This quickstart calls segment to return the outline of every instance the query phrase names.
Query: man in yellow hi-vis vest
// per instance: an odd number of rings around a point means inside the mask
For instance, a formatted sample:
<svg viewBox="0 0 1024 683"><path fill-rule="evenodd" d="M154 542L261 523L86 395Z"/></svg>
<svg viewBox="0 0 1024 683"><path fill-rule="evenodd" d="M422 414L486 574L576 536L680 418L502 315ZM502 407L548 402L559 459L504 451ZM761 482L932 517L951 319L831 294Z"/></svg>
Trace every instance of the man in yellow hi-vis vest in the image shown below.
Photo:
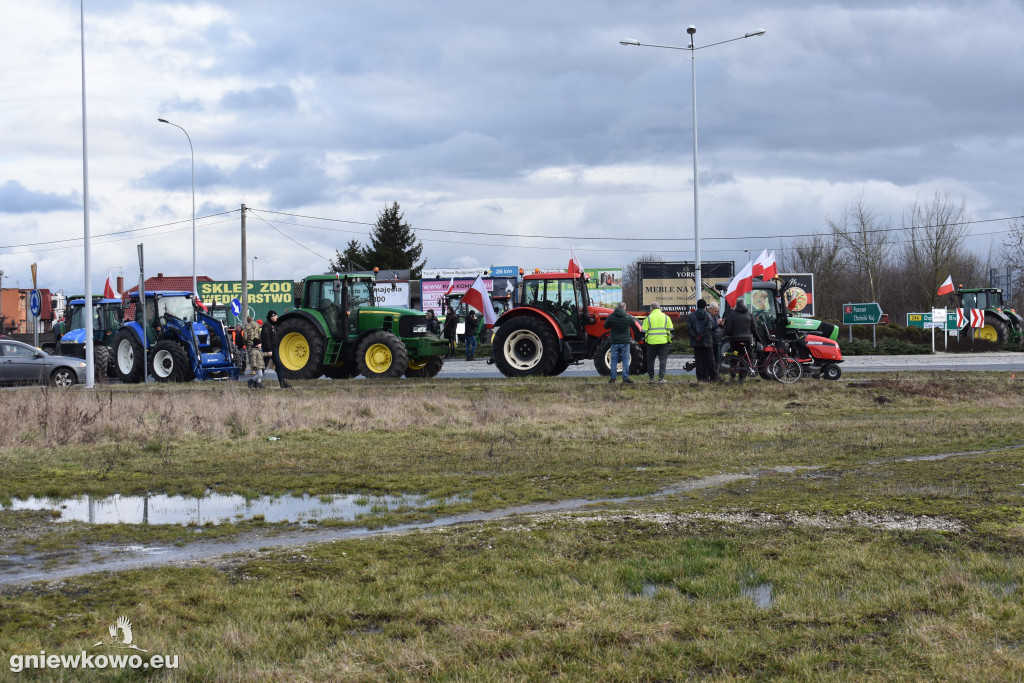
<svg viewBox="0 0 1024 683"><path fill-rule="evenodd" d="M674 330L673 321L660 308L659 303L655 302L651 304L651 313L643 320L642 329L645 335L646 356L649 384L655 384L655 360L659 360L659 383L665 383L666 366Z"/></svg>

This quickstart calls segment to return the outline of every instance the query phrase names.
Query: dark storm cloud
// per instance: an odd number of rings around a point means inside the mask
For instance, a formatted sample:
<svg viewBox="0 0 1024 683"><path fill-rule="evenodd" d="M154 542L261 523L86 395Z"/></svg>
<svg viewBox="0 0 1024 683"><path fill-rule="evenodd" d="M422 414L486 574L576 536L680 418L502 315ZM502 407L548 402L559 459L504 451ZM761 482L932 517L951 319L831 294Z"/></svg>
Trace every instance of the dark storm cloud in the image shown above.
<svg viewBox="0 0 1024 683"><path fill-rule="evenodd" d="M25 188L19 181L9 180L0 185L0 212L12 214L33 213L46 213L59 211L80 210L82 206L81 196L76 190L64 194L34 191Z"/></svg>

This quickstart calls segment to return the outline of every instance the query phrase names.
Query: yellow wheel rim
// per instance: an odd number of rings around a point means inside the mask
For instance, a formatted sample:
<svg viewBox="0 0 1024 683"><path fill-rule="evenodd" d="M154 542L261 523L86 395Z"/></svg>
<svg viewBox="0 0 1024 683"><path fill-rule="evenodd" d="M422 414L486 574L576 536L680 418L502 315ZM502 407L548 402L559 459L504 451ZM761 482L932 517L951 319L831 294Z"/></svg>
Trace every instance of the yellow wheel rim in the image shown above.
<svg viewBox="0 0 1024 683"><path fill-rule="evenodd" d="M414 370L420 370L424 368L427 364L427 359L419 359L421 360L410 359L408 363L408 368Z"/></svg>
<svg viewBox="0 0 1024 683"><path fill-rule="evenodd" d="M309 362L310 348L308 340L301 334L296 332L292 332L284 336L280 342L280 361L286 369L293 371L299 371Z"/></svg>
<svg viewBox="0 0 1024 683"><path fill-rule="evenodd" d="M368 369L375 374L386 372L392 366L393 360L391 351L387 345L381 343L377 343L372 345L365 351L365 362Z"/></svg>
<svg viewBox="0 0 1024 683"><path fill-rule="evenodd" d="M994 343L998 342L998 334L995 328L989 325L986 325L978 329L976 333L976 338Z"/></svg>

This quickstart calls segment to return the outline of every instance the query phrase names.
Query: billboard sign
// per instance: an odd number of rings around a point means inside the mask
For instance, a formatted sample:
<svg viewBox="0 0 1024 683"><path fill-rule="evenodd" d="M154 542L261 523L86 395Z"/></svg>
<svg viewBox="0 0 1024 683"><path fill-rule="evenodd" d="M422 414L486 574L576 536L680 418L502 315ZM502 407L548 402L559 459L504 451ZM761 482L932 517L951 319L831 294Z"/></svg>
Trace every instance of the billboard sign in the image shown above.
<svg viewBox="0 0 1024 683"><path fill-rule="evenodd" d="M602 306L612 308L622 299L622 268L585 268L584 272L588 277L588 289L592 305Z"/></svg>
<svg viewBox="0 0 1024 683"><path fill-rule="evenodd" d="M421 275L422 280L440 279L444 279L446 282L452 278L467 278L471 280L479 275L483 275L487 272L487 268L452 268L430 269L424 268ZM517 268L516 273L519 273Z"/></svg>
<svg viewBox="0 0 1024 683"><path fill-rule="evenodd" d="M294 307L294 282L290 280L256 280L247 282L249 313L257 319L265 319L268 310L274 310L280 314L286 309ZM206 304L217 304L225 309L225 314L233 299L242 299L241 281L198 281L200 299ZM232 319L224 322L234 322Z"/></svg>
<svg viewBox="0 0 1024 683"><path fill-rule="evenodd" d="M374 302L376 306L383 306L409 308L410 304L410 287L408 281L379 281L375 283L374 292Z"/></svg>
<svg viewBox="0 0 1024 683"><path fill-rule="evenodd" d="M785 301L790 315L797 317L806 317L811 318L815 317L814 292L814 275L809 273L794 273L792 274L779 274L778 277L782 279Z"/></svg>
<svg viewBox="0 0 1024 683"><path fill-rule="evenodd" d="M438 315L442 315L445 302L445 296L448 291L450 280L421 280L421 303L423 311L432 310ZM452 291L452 295L462 295L470 288L475 280L475 275L472 279L455 279ZM494 282L493 278L483 278L482 280L487 291L493 298L495 294L493 290ZM503 296L505 291L500 292Z"/></svg>
<svg viewBox="0 0 1024 683"><path fill-rule="evenodd" d="M697 300L694 278L695 270L693 262L663 263L640 263L641 289L641 303L645 308L658 301L662 310L668 312L689 312L695 308ZM704 284L713 288L718 283L728 283L734 276L735 266L733 262L706 262L702 263L702 277Z"/></svg>

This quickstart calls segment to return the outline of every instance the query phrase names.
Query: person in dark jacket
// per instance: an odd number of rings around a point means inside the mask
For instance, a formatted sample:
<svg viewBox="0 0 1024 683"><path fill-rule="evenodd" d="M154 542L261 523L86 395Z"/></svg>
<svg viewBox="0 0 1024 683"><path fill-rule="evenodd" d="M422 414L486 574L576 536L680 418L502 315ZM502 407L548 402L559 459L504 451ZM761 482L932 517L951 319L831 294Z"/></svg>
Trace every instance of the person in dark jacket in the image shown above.
<svg viewBox="0 0 1024 683"><path fill-rule="evenodd" d="M272 310L268 312L267 319L260 333L260 340L262 347L264 357L265 365L269 367L270 363L274 362L274 367L278 374L280 388L290 388L290 384L281 376L280 362L276 355L278 340L277 328L276 328L278 317L275 311Z"/></svg>
<svg viewBox="0 0 1024 683"><path fill-rule="evenodd" d="M707 382L717 380L717 373L714 367L713 354L713 328L715 322L707 311L707 301L699 298L696 310L691 311L687 318L687 328L693 350L698 382Z"/></svg>
<svg viewBox="0 0 1024 683"><path fill-rule="evenodd" d="M478 343L478 335L479 317L473 309L469 307L465 320L465 333L464 333L466 348L466 360L469 361L475 360L475 353Z"/></svg>
<svg viewBox="0 0 1024 683"><path fill-rule="evenodd" d="M752 351L753 342L756 337L755 321L741 298L725 320L724 335L730 341L730 349L742 354L746 352L753 363L754 359ZM741 375L739 379L743 380L745 376Z"/></svg>
<svg viewBox="0 0 1024 683"><path fill-rule="evenodd" d="M616 383L617 365L621 360L622 368L623 384L634 384L629 378L630 348L632 337L632 329L636 323L635 319L626 312L626 306L625 302L619 302L613 312L604 322L604 327L611 330L610 338L611 346L611 352L610 369L611 373L610 384Z"/></svg>
<svg viewBox="0 0 1024 683"><path fill-rule="evenodd" d="M433 310L429 309L426 312L426 318L427 332L440 338L441 332L440 324Z"/></svg>
<svg viewBox="0 0 1024 683"><path fill-rule="evenodd" d="M459 322L459 318L452 306L448 305L443 330L443 337L449 341L449 351L446 357L453 357L455 353L457 331L457 327Z"/></svg>

